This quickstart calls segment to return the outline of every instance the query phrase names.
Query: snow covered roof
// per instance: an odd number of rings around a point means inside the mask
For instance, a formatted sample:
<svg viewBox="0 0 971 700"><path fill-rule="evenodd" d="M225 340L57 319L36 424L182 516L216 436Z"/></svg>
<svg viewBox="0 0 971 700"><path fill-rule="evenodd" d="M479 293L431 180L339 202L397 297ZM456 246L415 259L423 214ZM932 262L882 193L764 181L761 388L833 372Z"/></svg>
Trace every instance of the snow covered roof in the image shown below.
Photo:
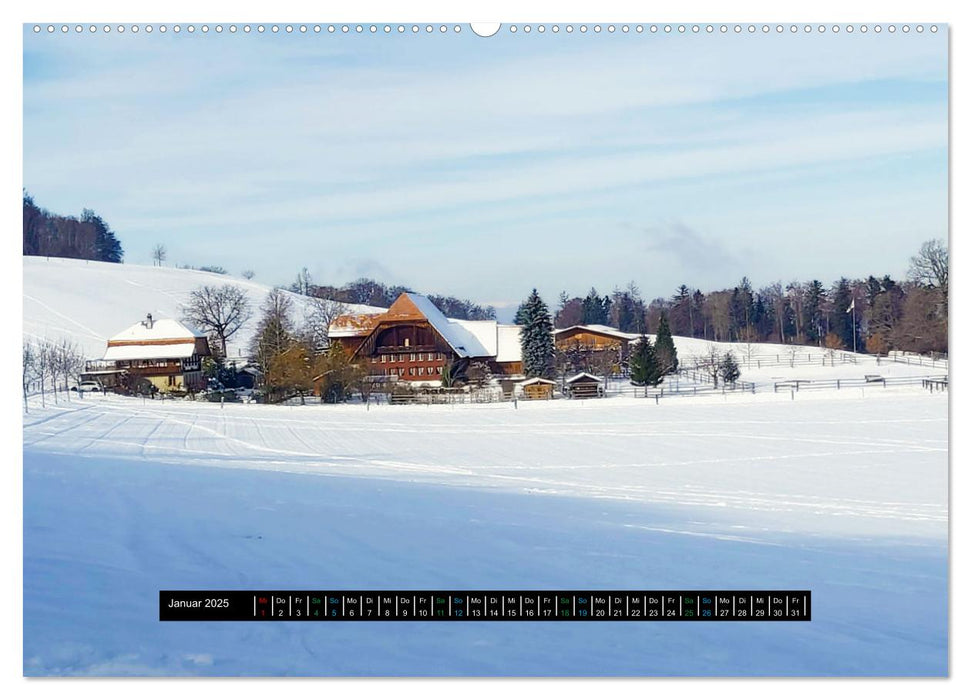
<svg viewBox="0 0 971 700"><path fill-rule="evenodd" d="M498 344L496 362L522 362L522 354L520 336L521 326L509 324L498 324Z"/></svg>
<svg viewBox="0 0 971 700"><path fill-rule="evenodd" d="M497 322L489 320L477 320L473 321L460 319L447 319L450 324L454 324L459 326L474 337L484 350L484 355L493 356L496 354L498 340L497 335Z"/></svg>
<svg viewBox="0 0 971 700"><path fill-rule="evenodd" d="M535 377L521 382L517 382L516 386L524 386L536 384L547 384L555 386L556 382L548 379L537 377Z"/></svg>
<svg viewBox="0 0 971 700"><path fill-rule="evenodd" d="M154 319L149 316L144 320L109 338L103 360L179 359L190 357L196 352L196 340L202 338L206 338L205 333L174 319Z"/></svg>
<svg viewBox="0 0 971 700"><path fill-rule="evenodd" d="M154 342L172 340L186 340L194 342L196 338L206 338L205 334L179 321L172 319L147 319L133 325L109 339L108 345L131 343Z"/></svg>
<svg viewBox="0 0 971 700"><path fill-rule="evenodd" d="M329 338L352 337L366 335L371 331L386 310L370 313L347 314L337 317L329 327L328 334Z"/></svg>
<svg viewBox="0 0 971 700"><path fill-rule="evenodd" d="M586 325L576 325L561 329L554 329L554 335L555 335L578 329L610 336L625 340L634 340L640 337L639 334L624 332L612 327L600 324L588 324Z"/></svg>
<svg viewBox="0 0 971 700"><path fill-rule="evenodd" d="M586 372L581 372L564 380L568 385L580 379L587 378L599 382L603 382L602 378Z"/></svg>
<svg viewBox="0 0 971 700"><path fill-rule="evenodd" d="M470 322L449 320L426 296L414 293L403 294L428 321L432 326L451 347L459 357L492 357L495 353L490 351L474 331L464 325ZM478 328L479 334L483 329Z"/></svg>
<svg viewBox="0 0 971 700"><path fill-rule="evenodd" d="M478 320L474 321L455 319L447 319L449 324L460 327L473 337L485 352L473 356L481 356L494 357L497 362L521 362L520 326L509 324L500 324L492 320Z"/></svg>

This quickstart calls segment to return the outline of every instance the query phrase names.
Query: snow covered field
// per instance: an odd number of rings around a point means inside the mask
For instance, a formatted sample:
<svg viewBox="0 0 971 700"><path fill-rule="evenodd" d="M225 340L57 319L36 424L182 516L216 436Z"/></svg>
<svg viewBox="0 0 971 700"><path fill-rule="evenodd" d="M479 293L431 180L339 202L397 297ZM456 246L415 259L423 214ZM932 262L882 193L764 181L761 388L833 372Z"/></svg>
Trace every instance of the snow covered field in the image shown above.
<svg viewBox="0 0 971 700"><path fill-rule="evenodd" d="M907 387L853 391L715 396L653 401L626 399L459 406L285 406L225 405L97 397L41 410L35 401L24 421L24 668L26 674L405 675L939 675L947 674L947 396ZM159 588L263 588L435 588L793 588L813 590L812 623L465 623L193 624L156 622ZM68 585L81 601L65 599Z"/></svg>

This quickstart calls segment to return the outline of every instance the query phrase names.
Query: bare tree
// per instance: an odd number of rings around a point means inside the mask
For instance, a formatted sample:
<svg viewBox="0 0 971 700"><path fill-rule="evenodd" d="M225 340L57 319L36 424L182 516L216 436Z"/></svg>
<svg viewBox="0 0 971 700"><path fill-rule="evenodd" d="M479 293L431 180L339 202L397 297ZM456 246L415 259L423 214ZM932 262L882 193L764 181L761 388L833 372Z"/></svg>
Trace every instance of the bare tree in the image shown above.
<svg viewBox="0 0 971 700"><path fill-rule="evenodd" d="M262 380L266 385L266 372L272 360L290 348L297 340L293 331L292 310L293 303L290 296L282 289L273 289L268 294L261 308L261 315L256 332L251 340L250 355L264 373Z"/></svg>
<svg viewBox="0 0 971 700"><path fill-rule="evenodd" d="M37 378L37 364L38 360L36 347L32 341L23 340L23 359L22 372L24 411L29 414L28 397L28 391L30 386Z"/></svg>
<svg viewBox="0 0 971 700"><path fill-rule="evenodd" d="M76 343L67 339L63 339L50 345L51 366L51 373L55 388L55 398L56 394L58 377L63 381L62 386L69 401L70 399L69 383L72 378L76 380L83 369L84 361L82 354Z"/></svg>
<svg viewBox="0 0 971 700"><path fill-rule="evenodd" d="M289 290L305 296L309 296L313 285L311 276L307 268L305 266L298 274L295 282L291 286Z"/></svg>
<svg viewBox="0 0 971 700"><path fill-rule="evenodd" d="M793 346L787 349L787 354L789 355L790 367L794 368L795 364L800 348L797 346Z"/></svg>
<svg viewBox="0 0 971 700"><path fill-rule="evenodd" d="M922 244L919 253L911 259L909 274L910 279L918 284L937 290L940 294L944 313L946 315L948 300L948 277L949 257L948 250L944 242L940 240L930 240Z"/></svg>
<svg viewBox="0 0 971 700"><path fill-rule="evenodd" d="M52 386L54 393L55 403L58 403L56 381L56 377L59 369L56 348L53 342L45 339L38 343L38 374L41 385L42 401L43 406L44 402L45 385L48 377L52 379Z"/></svg>
<svg viewBox="0 0 971 700"><path fill-rule="evenodd" d="M709 344L704 354L695 356L695 366L698 371L710 378L715 388L718 386L718 382L721 371L722 358L716 347L712 344Z"/></svg>
<svg viewBox="0 0 971 700"><path fill-rule="evenodd" d="M161 267L163 262L167 259L167 251L164 245L158 243L154 248L152 254L152 258L155 265Z"/></svg>
<svg viewBox="0 0 971 700"><path fill-rule="evenodd" d="M751 368L751 364L756 353L757 346L751 342L747 342L745 345L745 355L748 368Z"/></svg>
<svg viewBox="0 0 971 700"><path fill-rule="evenodd" d="M329 346L329 329L337 318L345 313L347 308L343 303L327 299L312 297L307 300L304 312L304 333L311 347L317 352L325 351Z"/></svg>
<svg viewBox="0 0 971 700"><path fill-rule="evenodd" d="M230 284L218 286L203 286L190 293L189 302L182 307L183 320L194 325L216 337L220 346L218 350L222 357L227 357L227 342L252 316L252 311L247 294L240 287Z"/></svg>
<svg viewBox="0 0 971 700"><path fill-rule="evenodd" d="M244 279L249 280L253 279L255 276L255 272L251 269L246 269L240 274Z"/></svg>

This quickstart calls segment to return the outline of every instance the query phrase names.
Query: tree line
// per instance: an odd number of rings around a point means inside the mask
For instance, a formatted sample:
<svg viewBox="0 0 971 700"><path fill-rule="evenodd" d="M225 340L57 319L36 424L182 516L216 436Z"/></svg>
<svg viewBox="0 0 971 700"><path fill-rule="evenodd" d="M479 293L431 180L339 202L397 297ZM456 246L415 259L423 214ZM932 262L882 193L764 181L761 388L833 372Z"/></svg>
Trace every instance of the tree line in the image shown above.
<svg viewBox="0 0 971 700"><path fill-rule="evenodd" d="M307 269L303 268L294 282L289 287L289 291L311 297L328 299L346 304L359 304L387 308L403 293L416 293L414 288L401 285L387 285L369 278L360 278L341 286L319 285L314 283ZM492 306L484 306L469 300L446 295L425 294L448 318L467 320L496 320L496 309Z"/></svg>
<svg viewBox="0 0 971 700"><path fill-rule="evenodd" d="M25 192L23 196L23 255L48 256L92 260L119 263L123 261L124 251L120 242L107 223L91 209L84 209L80 217L57 215L36 205L31 195Z"/></svg>
<svg viewBox="0 0 971 700"><path fill-rule="evenodd" d="M557 328L601 323L629 333L656 333L665 318L674 335L726 342L768 342L807 345L884 354L891 350L925 353L947 353L948 271L948 249L942 240L925 242L911 259L907 279L896 280L887 275L855 279L841 278L826 286L821 280L776 282L755 290L746 276L732 288L705 292L682 284L671 297L644 302L635 283L602 295L593 287L583 298L562 292L552 320ZM516 323L522 322L522 305L516 315Z"/></svg>

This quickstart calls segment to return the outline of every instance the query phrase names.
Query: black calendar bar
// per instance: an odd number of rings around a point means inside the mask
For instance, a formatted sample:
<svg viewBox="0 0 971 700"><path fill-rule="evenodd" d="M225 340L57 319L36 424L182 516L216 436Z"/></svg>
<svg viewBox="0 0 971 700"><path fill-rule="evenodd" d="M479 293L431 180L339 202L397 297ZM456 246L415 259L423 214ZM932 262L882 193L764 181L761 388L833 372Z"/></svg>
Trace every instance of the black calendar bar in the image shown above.
<svg viewBox="0 0 971 700"><path fill-rule="evenodd" d="M159 592L159 621L310 621L346 622L355 621L515 621L520 622L553 621L811 621L811 591L419 591L310 591L306 590L254 591L210 591L164 590Z"/></svg>

